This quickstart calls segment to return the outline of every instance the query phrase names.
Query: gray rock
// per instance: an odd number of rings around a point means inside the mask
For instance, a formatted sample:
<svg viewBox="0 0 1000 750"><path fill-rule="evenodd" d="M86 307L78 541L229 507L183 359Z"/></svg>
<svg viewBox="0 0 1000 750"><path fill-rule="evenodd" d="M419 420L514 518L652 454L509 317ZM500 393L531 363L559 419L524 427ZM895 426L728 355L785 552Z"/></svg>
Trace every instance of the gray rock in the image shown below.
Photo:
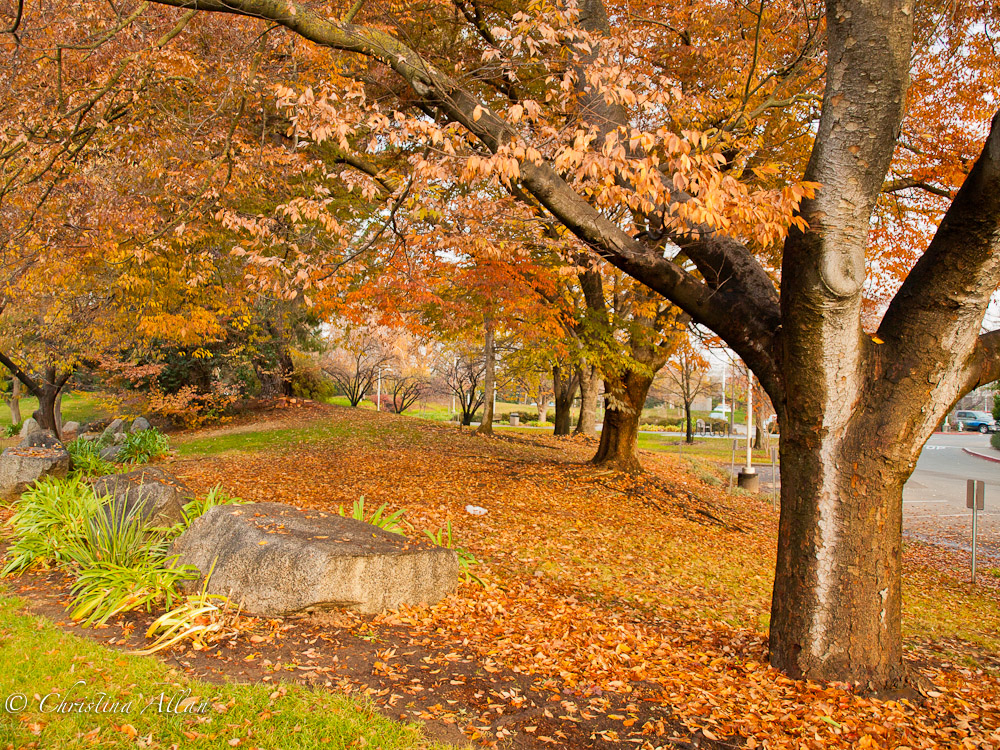
<svg viewBox="0 0 1000 750"><path fill-rule="evenodd" d="M146 467L137 471L94 478L91 483L98 497L109 496L109 508L117 513L128 514L137 506L141 505L139 512L143 521L156 526L171 526L183 519L182 510L184 504L193 498L193 494L179 479L157 467Z"/></svg>
<svg viewBox="0 0 1000 750"><path fill-rule="evenodd" d="M124 447L120 445L111 445L104 448L100 451L100 456L102 460L113 462L117 461Z"/></svg>
<svg viewBox="0 0 1000 750"><path fill-rule="evenodd" d="M96 432L85 432L78 435L78 438L89 442L101 439L101 434Z"/></svg>
<svg viewBox="0 0 1000 750"><path fill-rule="evenodd" d="M117 434L125 432L125 422L121 419L115 419L103 430L103 435L109 438Z"/></svg>
<svg viewBox="0 0 1000 750"><path fill-rule="evenodd" d="M53 432L46 430L38 430L29 434L22 439L18 447L25 448L47 448L60 450L64 449L64 445L56 436Z"/></svg>
<svg viewBox="0 0 1000 750"><path fill-rule="evenodd" d="M371 525L328 512L298 509L278 503L216 506L192 523L191 527L174 542L172 553L179 555L178 564L194 565L205 575L212 571L207 591L227 596L250 614L258 616L281 616L311 608L346 608L362 613L375 613L405 605L432 604L443 598L457 586L459 569L455 551L394 534ZM192 590L205 584L201 582L189 584Z"/></svg>
<svg viewBox="0 0 1000 750"><path fill-rule="evenodd" d="M22 439L26 438L33 433L38 431L41 429L35 419L29 417L23 421L22 427L19 435Z"/></svg>
<svg viewBox="0 0 1000 750"><path fill-rule="evenodd" d="M129 431L132 433L136 433L142 431L151 429L151 423L145 418L141 416L133 421Z"/></svg>
<svg viewBox="0 0 1000 750"><path fill-rule="evenodd" d="M17 498L36 481L46 476L64 477L68 473L70 462L70 455L60 444L60 448L23 447L9 448L0 455L0 501L9 501Z"/></svg>
<svg viewBox="0 0 1000 750"><path fill-rule="evenodd" d="M113 435L114 444L119 445L123 444L126 439L126 435L124 432L120 432Z"/></svg>
<svg viewBox="0 0 1000 750"><path fill-rule="evenodd" d="M62 429L64 435L70 433L76 434L80 432L80 423L75 421L70 421L63 424Z"/></svg>

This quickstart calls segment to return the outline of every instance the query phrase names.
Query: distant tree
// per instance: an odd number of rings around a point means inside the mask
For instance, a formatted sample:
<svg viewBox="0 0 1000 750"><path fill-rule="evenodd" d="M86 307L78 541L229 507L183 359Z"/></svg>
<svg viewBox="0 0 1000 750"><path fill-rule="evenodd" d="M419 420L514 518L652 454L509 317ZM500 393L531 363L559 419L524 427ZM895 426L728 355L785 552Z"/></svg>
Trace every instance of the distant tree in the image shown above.
<svg viewBox="0 0 1000 750"><path fill-rule="evenodd" d="M336 337L337 346L327 357L321 367L336 383L341 393L347 397L352 407L356 407L371 390L381 371L389 366L392 358L384 340L376 329L368 326L349 326Z"/></svg>
<svg viewBox="0 0 1000 750"><path fill-rule="evenodd" d="M664 371L672 392L675 393L684 406L686 426L686 442L693 443L693 430L691 406L695 399L709 388L709 364L688 335L680 344L668 362Z"/></svg>
<svg viewBox="0 0 1000 750"><path fill-rule="evenodd" d="M470 425L479 409L483 406L485 398L484 382L486 374L486 365L482 352L475 349L465 351L444 353L439 360L437 369L443 376L448 389L457 399L461 412L461 425Z"/></svg>

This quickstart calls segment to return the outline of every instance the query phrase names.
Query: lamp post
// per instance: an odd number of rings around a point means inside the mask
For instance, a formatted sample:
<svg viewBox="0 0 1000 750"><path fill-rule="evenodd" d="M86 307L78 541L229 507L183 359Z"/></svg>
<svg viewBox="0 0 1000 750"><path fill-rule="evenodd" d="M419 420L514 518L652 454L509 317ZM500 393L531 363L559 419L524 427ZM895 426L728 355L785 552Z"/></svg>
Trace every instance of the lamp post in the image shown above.
<svg viewBox="0 0 1000 750"><path fill-rule="evenodd" d="M737 479L738 486L744 489L756 492L759 488L759 477L752 465L753 399L753 373L747 367L748 377L747 412L746 418L747 430L746 453L746 464L740 472Z"/></svg>

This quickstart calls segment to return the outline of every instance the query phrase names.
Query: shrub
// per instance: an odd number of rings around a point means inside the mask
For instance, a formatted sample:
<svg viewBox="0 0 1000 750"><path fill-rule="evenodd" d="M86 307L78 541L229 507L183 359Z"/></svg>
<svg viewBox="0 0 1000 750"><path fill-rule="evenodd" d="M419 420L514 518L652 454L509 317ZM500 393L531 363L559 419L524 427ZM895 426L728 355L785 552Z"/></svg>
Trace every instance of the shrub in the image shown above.
<svg viewBox="0 0 1000 750"><path fill-rule="evenodd" d="M1000 432L996 433L992 433L990 439L991 447L997 450L1000 450Z"/></svg>
<svg viewBox="0 0 1000 750"><path fill-rule="evenodd" d="M116 469L114 464L102 458L100 454L103 444L99 441L90 441L78 438L65 445L71 457L71 466L74 473L86 476L97 476L115 473Z"/></svg>
<svg viewBox="0 0 1000 750"><path fill-rule="evenodd" d="M153 603L163 600L169 608L178 595L176 585L179 581L197 577L197 570L189 567L174 567L174 558L168 558L169 540L151 531L142 521L142 504L137 504L127 511L124 505L116 506L104 504L90 518L83 537L74 541L66 552L76 568L76 581L72 588L73 600L72 619L83 621L84 626L102 624L115 614L144 606L149 611Z"/></svg>
<svg viewBox="0 0 1000 750"><path fill-rule="evenodd" d="M136 464L145 463L164 456L169 449L169 438L155 428L127 434L117 461L123 463Z"/></svg>
<svg viewBox="0 0 1000 750"><path fill-rule="evenodd" d="M6 427L4 431L4 436L8 438L14 437L18 435L23 427L24 420L22 420L15 424L11 424Z"/></svg>
<svg viewBox="0 0 1000 750"><path fill-rule="evenodd" d="M163 600L169 605L177 596L176 583L199 575L195 569L174 567L173 560L166 555L170 541L143 525L138 506L131 512L118 511L94 493L90 485L78 473L62 479L46 477L22 494L16 512L8 523L14 537L8 549L8 561L1 574L5 576L39 565L55 564L74 577L72 618L83 620L85 625L101 624L115 614Z"/></svg>
<svg viewBox="0 0 1000 750"><path fill-rule="evenodd" d="M365 500L363 496L353 503L351 517L355 520L362 521L396 534L404 534L404 526L410 526L407 522L403 521L404 510L400 509L390 514L384 514L388 504L384 503L375 510L370 517L365 518ZM339 516L348 517L342 504L338 509Z"/></svg>
<svg viewBox="0 0 1000 750"><path fill-rule="evenodd" d="M481 563L472 553L457 545L457 541L453 538L451 522L447 521L446 526L434 533L425 530L425 534L431 542L439 546L454 550L457 554L460 572L467 582L475 582L485 587L484 581L472 571L473 567Z"/></svg>
<svg viewBox="0 0 1000 750"><path fill-rule="evenodd" d="M298 397L318 401L326 401L335 395L336 389L332 380L326 376L314 360L304 355L292 353L293 368L289 378L292 395Z"/></svg>
<svg viewBox="0 0 1000 750"><path fill-rule="evenodd" d="M0 574L5 576L26 570L36 565L64 564L71 561L69 550L81 539L85 538L89 520L101 505L90 485L76 475L61 479L46 476L21 495L15 512L7 524L12 531L12 541L7 551L8 562Z"/></svg>
<svg viewBox="0 0 1000 750"><path fill-rule="evenodd" d="M246 501L241 498L232 496L218 484L206 493L205 498L195 498L184 505L182 509L182 521L169 531L171 535L178 535L189 528L193 521L215 506L230 504L242 504Z"/></svg>

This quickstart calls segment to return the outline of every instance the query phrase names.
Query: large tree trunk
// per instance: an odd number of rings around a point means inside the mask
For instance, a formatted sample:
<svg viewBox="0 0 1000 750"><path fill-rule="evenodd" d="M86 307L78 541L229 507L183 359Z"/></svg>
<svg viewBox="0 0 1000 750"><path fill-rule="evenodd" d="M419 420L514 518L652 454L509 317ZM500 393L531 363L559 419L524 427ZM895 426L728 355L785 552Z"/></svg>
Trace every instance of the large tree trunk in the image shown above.
<svg viewBox="0 0 1000 750"><path fill-rule="evenodd" d="M636 472L641 470L637 449L638 428L644 403L653 378L628 369L622 377L612 376L605 376L605 390L607 401L600 441L597 453L592 460L595 464L617 468L623 471Z"/></svg>
<svg viewBox="0 0 1000 750"><path fill-rule="evenodd" d="M61 433L56 415L56 406L60 389L51 383L46 383L41 386L38 397L39 405L32 416L43 430L49 430L61 438Z"/></svg>
<svg viewBox="0 0 1000 750"><path fill-rule="evenodd" d="M555 415L554 435L569 435L571 426L571 410L578 384L575 372L569 372L559 365L554 365L553 370L553 380Z"/></svg>
<svg viewBox="0 0 1000 750"><path fill-rule="evenodd" d="M806 424L785 420L781 427L781 509L777 571L773 594L770 633L771 664L793 676L852 682L878 689L893 685L904 677L900 631L902 487L911 470L905 461L888 461L875 447L885 443L877 424L848 436L832 434L820 439ZM911 453L919 453L919 446L911 446Z"/></svg>
<svg viewBox="0 0 1000 750"><path fill-rule="evenodd" d="M493 435L495 379L496 359L494 336L495 335L493 317L488 314L485 318L485 340L484 344L485 364L484 389L484 414L480 425L476 432L483 435Z"/></svg>
<svg viewBox="0 0 1000 750"><path fill-rule="evenodd" d="M17 377L13 377L11 395L8 400L7 404L10 410L11 418L11 424L16 425L22 421L20 406L21 390L21 382Z"/></svg>
<svg viewBox="0 0 1000 750"><path fill-rule="evenodd" d="M596 430L596 416L599 385L598 369L587 362L583 362L577 368L577 378L579 382L581 401L578 422L573 434L593 435Z"/></svg>

